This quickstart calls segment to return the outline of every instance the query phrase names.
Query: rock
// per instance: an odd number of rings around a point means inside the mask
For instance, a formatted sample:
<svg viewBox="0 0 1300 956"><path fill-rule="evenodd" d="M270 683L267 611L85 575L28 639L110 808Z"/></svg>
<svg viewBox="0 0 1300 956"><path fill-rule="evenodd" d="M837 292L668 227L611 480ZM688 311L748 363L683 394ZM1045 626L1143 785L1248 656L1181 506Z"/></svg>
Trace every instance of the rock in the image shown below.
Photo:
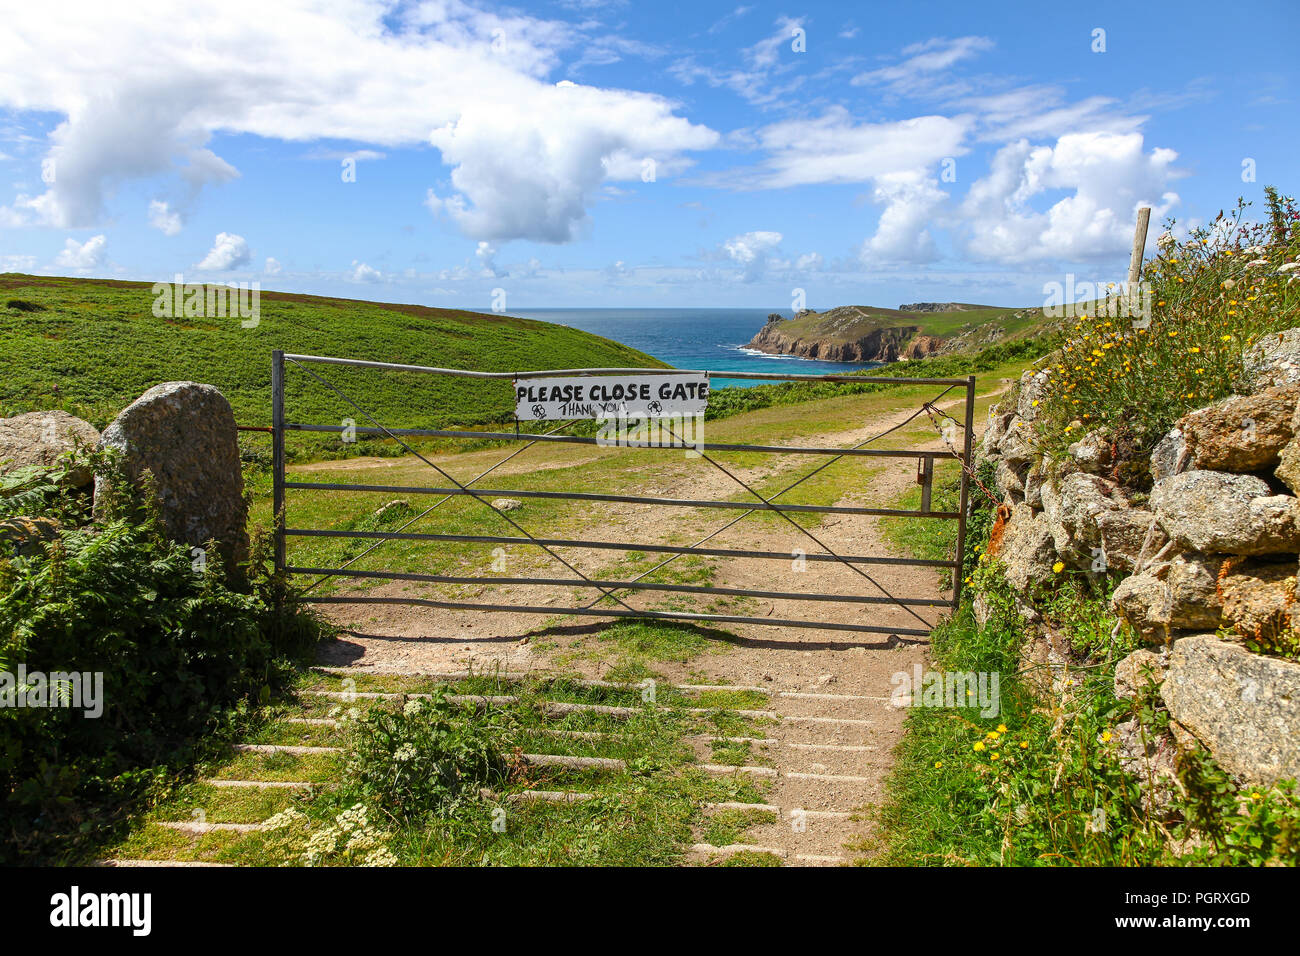
<svg viewBox="0 0 1300 956"><path fill-rule="evenodd" d="M1049 376L1048 372L1027 370L1022 374L1016 411L1019 417L1028 423L1035 420L1045 394Z"/></svg>
<svg viewBox="0 0 1300 956"><path fill-rule="evenodd" d="M32 556L43 552L48 544L59 537L59 523L53 519L44 517L33 518L18 516L0 521L0 544L7 545L15 556Z"/></svg>
<svg viewBox="0 0 1300 956"><path fill-rule="evenodd" d="M1131 653L1116 664L1114 675L1114 693L1117 698L1125 699L1134 697L1146 686L1153 683L1158 685L1163 680L1164 662L1163 656L1150 650L1140 649Z"/></svg>
<svg viewBox="0 0 1300 956"><path fill-rule="evenodd" d="M1169 666L1161 692L1171 717L1194 735L1210 751L1221 766L1250 782L1268 785L1280 779L1300 777L1300 664L1253 653L1210 635L1196 635L1176 640L1170 653Z"/></svg>
<svg viewBox="0 0 1300 956"><path fill-rule="evenodd" d="M995 457L999 454L1001 442L1005 438L1007 430L1015 417L1014 412L1001 411L999 406L994 406L990 411L988 423L982 436L978 449L978 457L984 459Z"/></svg>
<svg viewBox="0 0 1300 956"><path fill-rule="evenodd" d="M1056 549L1063 559L1077 567L1098 572L1134 569L1145 545L1145 553L1150 556L1162 547L1166 539L1162 529L1153 526L1155 517L1145 509L1135 508L1128 497L1113 481L1087 473L1073 473L1062 479L1058 490L1045 485L1041 492L1044 510L1051 525Z"/></svg>
<svg viewBox="0 0 1300 956"><path fill-rule="evenodd" d="M1127 578L1118 585L1112 594L1111 608L1148 640L1165 640L1171 631L1216 629L1223 623L1222 602L1217 591L1217 569L1219 560L1196 554L1180 554L1167 563Z"/></svg>
<svg viewBox="0 0 1300 956"><path fill-rule="evenodd" d="M1271 387L1252 395L1231 397L1190 413L1179 421L1195 469L1243 473L1272 468L1278 464L1279 453L1293 437L1292 419L1300 394L1300 384Z"/></svg>
<svg viewBox="0 0 1300 956"><path fill-rule="evenodd" d="M1018 500L1023 497L1024 485L1017 469L1013 468L1003 459L998 459L995 468L995 484L998 491L1003 497Z"/></svg>
<svg viewBox="0 0 1300 956"><path fill-rule="evenodd" d="M1279 461L1274 473L1294 493L1300 494L1300 438L1295 438L1279 452Z"/></svg>
<svg viewBox="0 0 1300 956"><path fill-rule="evenodd" d="M1171 803L1180 790L1177 781L1176 760L1177 748L1171 735L1152 735L1135 718L1118 724L1114 727L1112 739L1121 768L1136 777L1144 812L1167 818Z"/></svg>
<svg viewBox="0 0 1300 956"><path fill-rule="evenodd" d="M1164 638L1168 631L1171 605L1170 591L1166 583L1153 573L1142 573L1129 576L1120 582L1111 594L1111 609L1150 642Z"/></svg>
<svg viewBox="0 0 1300 956"><path fill-rule="evenodd" d="M492 501L492 507L500 511L512 511L522 508L522 502L516 499L506 498L499 498Z"/></svg>
<svg viewBox="0 0 1300 956"><path fill-rule="evenodd" d="M1218 574L1223 558L1191 553L1180 553L1169 562L1165 579L1169 586L1171 610L1168 625L1174 629L1195 630L1216 629L1224 623L1222 599L1218 591Z"/></svg>
<svg viewBox="0 0 1300 956"><path fill-rule="evenodd" d="M1233 475L1214 471L1192 470L1163 479L1155 484L1149 499L1163 530L1183 548L1201 552L1245 555L1295 552L1300 551L1300 503L1292 496L1271 494L1265 481L1250 475Z"/></svg>
<svg viewBox="0 0 1300 956"><path fill-rule="evenodd" d="M1050 526L1045 516L1022 503L1012 507L1011 516L1005 524L1001 548L997 556L1003 562L1005 576L1012 587L1019 591L1026 591L1053 578L1052 565L1057 560Z"/></svg>
<svg viewBox="0 0 1300 956"><path fill-rule="evenodd" d="M1291 430L1294 437L1279 451L1279 462L1274 472L1277 478L1281 479L1293 492L1297 492L1300 487L1300 401L1298 401L1292 413Z"/></svg>
<svg viewBox="0 0 1300 956"><path fill-rule="evenodd" d="M1290 610L1294 602L1297 582L1295 564L1266 564L1256 561L1236 561L1229 559L1228 569L1217 585L1222 598L1222 615L1224 623L1233 625L1242 636L1256 637L1290 627Z"/></svg>
<svg viewBox="0 0 1300 956"><path fill-rule="evenodd" d="M92 449L99 443L100 434L93 426L61 410L28 413L0 420L0 473L28 466L53 466L61 455L80 445ZM95 476L88 468L78 468L71 473L68 480L72 487L79 488L90 484Z"/></svg>
<svg viewBox="0 0 1300 956"><path fill-rule="evenodd" d="M103 433L100 446L121 452L128 476L138 482L146 470L153 474L166 533L175 541L199 547L215 539L229 575L239 577L238 564L247 558L246 510L235 419L228 401L216 387L190 382L171 382L152 387L121 413ZM97 482L96 497L103 491Z"/></svg>
<svg viewBox="0 0 1300 956"><path fill-rule="evenodd" d="M1245 391L1254 392L1274 386L1300 384L1300 328L1294 328L1264 336L1244 353L1242 384Z"/></svg>
<svg viewBox="0 0 1300 956"><path fill-rule="evenodd" d="M1110 469L1113 464L1112 444L1109 436L1100 430L1089 432L1078 441L1069 445L1068 452L1071 461L1080 471L1099 475Z"/></svg>
<svg viewBox="0 0 1300 956"><path fill-rule="evenodd" d="M1017 468L1034 460L1038 457L1031 443L1032 431L1030 424L1017 416L1008 423L1006 432L999 444L999 454L1010 467Z"/></svg>
<svg viewBox="0 0 1300 956"><path fill-rule="evenodd" d="M1184 435L1180 428L1174 427L1155 445L1150 458L1150 470L1153 481L1159 481L1185 471L1188 465L1189 455Z"/></svg>
<svg viewBox="0 0 1300 956"><path fill-rule="evenodd" d="M1042 509L1042 489L1046 480L1041 464L1031 467L1024 477L1023 491L1025 503L1036 509Z"/></svg>
<svg viewBox="0 0 1300 956"><path fill-rule="evenodd" d="M1035 694L1043 697L1060 692L1062 683L1068 673L1072 652L1068 640L1044 621L1029 622L1025 630L1025 639L1018 653L1020 676Z"/></svg>

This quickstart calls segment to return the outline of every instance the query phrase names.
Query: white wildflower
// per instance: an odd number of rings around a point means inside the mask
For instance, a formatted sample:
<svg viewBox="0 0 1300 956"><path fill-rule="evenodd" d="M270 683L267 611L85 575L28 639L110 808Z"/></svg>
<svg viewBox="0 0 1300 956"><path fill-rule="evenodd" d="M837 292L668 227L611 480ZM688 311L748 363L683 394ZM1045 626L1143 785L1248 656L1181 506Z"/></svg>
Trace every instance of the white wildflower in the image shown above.
<svg viewBox="0 0 1300 956"><path fill-rule="evenodd" d="M378 847L370 852L365 859L364 865L368 867L392 867L398 864L396 857L385 847Z"/></svg>
<svg viewBox="0 0 1300 956"><path fill-rule="evenodd" d="M290 828L306 821L306 815L293 808L289 808L276 814L264 822L263 826L265 830L272 831Z"/></svg>

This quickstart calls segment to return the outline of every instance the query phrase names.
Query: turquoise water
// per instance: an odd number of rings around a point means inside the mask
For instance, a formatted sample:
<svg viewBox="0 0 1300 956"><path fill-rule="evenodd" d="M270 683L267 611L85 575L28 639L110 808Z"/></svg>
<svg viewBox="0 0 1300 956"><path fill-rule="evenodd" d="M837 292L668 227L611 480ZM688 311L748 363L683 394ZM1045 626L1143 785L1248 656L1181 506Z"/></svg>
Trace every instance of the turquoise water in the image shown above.
<svg viewBox="0 0 1300 956"><path fill-rule="evenodd" d="M618 341L660 359L677 368L716 371L777 372L799 374L830 374L877 367L880 363L835 363L789 356L773 356L746 349L746 345L763 326L773 309L535 309L510 311L514 315L565 325ZM715 376L712 381L714 387L751 386L763 383Z"/></svg>

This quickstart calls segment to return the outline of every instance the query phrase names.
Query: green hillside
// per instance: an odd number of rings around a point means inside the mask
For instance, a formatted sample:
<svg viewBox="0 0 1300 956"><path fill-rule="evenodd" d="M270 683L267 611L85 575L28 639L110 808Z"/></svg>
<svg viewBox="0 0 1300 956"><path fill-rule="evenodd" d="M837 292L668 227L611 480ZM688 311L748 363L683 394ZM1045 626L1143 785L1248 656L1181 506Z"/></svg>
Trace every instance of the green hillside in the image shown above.
<svg viewBox="0 0 1300 956"><path fill-rule="evenodd" d="M8 273L0 275L0 418L37 409L62 408L102 428L123 408L155 383L190 379L219 386L230 401L240 424L269 425L271 350L433 366L499 371L602 366L663 367L663 363L624 345L567 327L502 315L262 291L258 327L245 329L238 318L155 318L151 283L47 277ZM509 382L488 382L312 365L311 369L349 393L388 427L475 426L508 418L513 408ZM287 414L291 421L338 425L346 417L368 426L366 418L302 370L290 367L286 376Z"/></svg>
<svg viewBox="0 0 1300 956"><path fill-rule="evenodd" d="M961 309L938 312L913 311L870 306L842 306L822 312L806 312L782 324L781 331L792 338L815 339L832 342L850 342L859 340L880 329L917 326L921 335L946 338L995 322L1002 326L1008 338L1030 329L1042 319L1041 310L1018 307L1002 307L960 303Z"/></svg>

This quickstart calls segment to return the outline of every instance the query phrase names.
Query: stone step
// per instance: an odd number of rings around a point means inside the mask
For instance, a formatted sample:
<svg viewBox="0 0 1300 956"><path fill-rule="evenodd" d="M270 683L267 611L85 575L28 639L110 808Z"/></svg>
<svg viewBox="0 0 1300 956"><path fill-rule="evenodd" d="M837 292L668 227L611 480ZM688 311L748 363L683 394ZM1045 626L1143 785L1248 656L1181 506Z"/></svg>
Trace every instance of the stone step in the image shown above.
<svg viewBox="0 0 1300 956"><path fill-rule="evenodd" d="M705 843L696 843L689 848L690 853L707 857L730 857L742 853L770 854L784 860L787 855L787 851L781 848L749 844L731 844L723 846L716 846Z"/></svg>

